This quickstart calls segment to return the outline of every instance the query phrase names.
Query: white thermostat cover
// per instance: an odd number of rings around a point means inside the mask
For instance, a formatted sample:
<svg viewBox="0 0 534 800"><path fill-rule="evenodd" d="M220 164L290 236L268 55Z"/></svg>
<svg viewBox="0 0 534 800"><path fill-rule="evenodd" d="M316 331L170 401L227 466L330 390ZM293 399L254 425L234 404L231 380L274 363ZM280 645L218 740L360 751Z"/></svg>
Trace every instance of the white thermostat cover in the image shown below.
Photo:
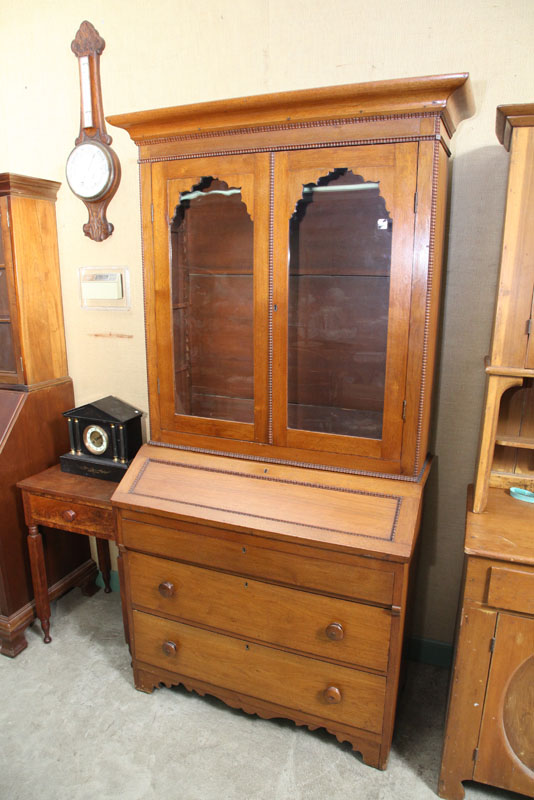
<svg viewBox="0 0 534 800"><path fill-rule="evenodd" d="M127 267L83 267L79 269L80 277L81 307L87 309L108 310L113 309L126 310L130 309L129 282L129 271Z"/></svg>

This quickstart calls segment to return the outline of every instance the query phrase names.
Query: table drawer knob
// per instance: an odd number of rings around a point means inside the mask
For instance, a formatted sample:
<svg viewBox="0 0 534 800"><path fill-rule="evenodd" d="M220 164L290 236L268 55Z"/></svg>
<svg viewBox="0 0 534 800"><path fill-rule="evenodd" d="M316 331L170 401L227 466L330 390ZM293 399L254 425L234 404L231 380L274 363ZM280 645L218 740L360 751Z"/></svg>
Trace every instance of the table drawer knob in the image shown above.
<svg viewBox="0 0 534 800"><path fill-rule="evenodd" d="M329 704L335 704L340 703L342 698L340 690L334 686L329 686L324 690L323 694L325 701Z"/></svg>
<svg viewBox="0 0 534 800"><path fill-rule="evenodd" d="M162 649L165 655L169 657L175 657L177 653L177 644L172 641L167 641L162 644Z"/></svg>
<svg viewBox="0 0 534 800"><path fill-rule="evenodd" d="M333 641L341 641L344 637L344 630L342 625L338 622L331 622L326 628L326 634L329 639Z"/></svg>
<svg viewBox="0 0 534 800"><path fill-rule="evenodd" d="M168 598L173 596L175 592L174 584L168 581L166 581L159 584L158 590L161 596Z"/></svg>
<svg viewBox="0 0 534 800"><path fill-rule="evenodd" d="M62 512L63 519L68 522L73 522L76 518L77 515L75 511L71 509Z"/></svg>

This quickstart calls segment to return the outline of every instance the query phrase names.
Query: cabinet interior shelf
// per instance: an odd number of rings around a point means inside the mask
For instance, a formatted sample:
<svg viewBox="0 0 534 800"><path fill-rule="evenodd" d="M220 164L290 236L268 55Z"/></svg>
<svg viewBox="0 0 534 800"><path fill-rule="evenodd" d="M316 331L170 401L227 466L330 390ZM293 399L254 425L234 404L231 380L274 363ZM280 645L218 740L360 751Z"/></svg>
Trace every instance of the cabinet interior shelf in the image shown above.
<svg viewBox="0 0 534 800"><path fill-rule="evenodd" d="M497 436L495 442L498 445L509 447L527 449L534 449L534 438L522 436Z"/></svg>

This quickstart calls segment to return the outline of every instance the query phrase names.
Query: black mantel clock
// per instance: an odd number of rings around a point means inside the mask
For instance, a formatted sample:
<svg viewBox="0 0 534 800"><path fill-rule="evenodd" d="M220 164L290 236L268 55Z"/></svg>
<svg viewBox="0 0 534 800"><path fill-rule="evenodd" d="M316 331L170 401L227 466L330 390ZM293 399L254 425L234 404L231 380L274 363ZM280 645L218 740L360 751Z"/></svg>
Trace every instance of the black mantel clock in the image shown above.
<svg viewBox="0 0 534 800"><path fill-rule="evenodd" d="M112 395L93 402L64 412L63 416L67 417L70 443L70 452L59 457L62 471L113 481L120 481L142 443L141 418L143 413Z"/></svg>

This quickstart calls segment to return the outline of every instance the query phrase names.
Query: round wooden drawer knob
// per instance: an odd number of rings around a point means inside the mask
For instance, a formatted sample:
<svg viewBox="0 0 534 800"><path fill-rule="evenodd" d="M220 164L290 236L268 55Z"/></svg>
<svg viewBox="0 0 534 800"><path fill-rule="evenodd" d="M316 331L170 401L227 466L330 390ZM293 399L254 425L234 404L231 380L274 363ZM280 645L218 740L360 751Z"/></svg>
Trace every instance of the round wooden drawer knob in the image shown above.
<svg viewBox="0 0 534 800"><path fill-rule="evenodd" d="M329 704L335 704L340 703L342 698L340 690L334 686L329 686L324 690L323 694L325 701Z"/></svg>
<svg viewBox="0 0 534 800"><path fill-rule="evenodd" d="M62 515L64 520L68 522L73 522L76 518L77 515L75 511L70 509L71 510L67 510L63 511Z"/></svg>
<svg viewBox="0 0 534 800"><path fill-rule="evenodd" d="M171 641L167 641L162 644L162 649L166 656L175 657L177 653L177 644Z"/></svg>
<svg viewBox="0 0 534 800"><path fill-rule="evenodd" d="M344 631L343 626L337 622L333 622L327 626L326 630L326 634L329 639L333 641L341 641L344 637Z"/></svg>
<svg viewBox="0 0 534 800"><path fill-rule="evenodd" d="M166 581L159 584L158 590L160 594L164 597L168 598L173 596L175 592L174 584L168 581Z"/></svg>

